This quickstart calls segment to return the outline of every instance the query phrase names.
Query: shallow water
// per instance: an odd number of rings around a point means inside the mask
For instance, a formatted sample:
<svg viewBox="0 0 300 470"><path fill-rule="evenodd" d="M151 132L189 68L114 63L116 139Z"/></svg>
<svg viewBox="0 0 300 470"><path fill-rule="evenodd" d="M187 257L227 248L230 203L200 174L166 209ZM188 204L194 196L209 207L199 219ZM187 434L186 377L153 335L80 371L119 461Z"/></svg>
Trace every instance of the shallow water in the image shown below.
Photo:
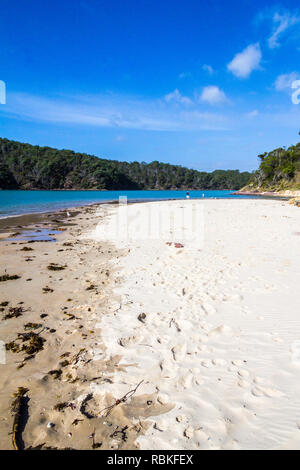
<svg viewBox="0 0 300 470"><path fill-rule="evenodd" d="M4 239L1 241L11 241L15 242L24 241L37 241L52 242L56 241L55 236L56 235L60 233L59 231L52 229L45 229L41 228L43 229L26 230L22 229L22 231L17 235L16 236Z"/></svg>
<svg viewBox="0 0 300 470"><path fill-rule="evenodd" d="M156 200L173 199L184 199L186 196L186 191L175 191L171 190L161 191L33 191L11 190L2 190L0 193L0 218L16 215L41 212L53 211L66 208L95 203L117 201L120 196L127 196L128 201ZM254 196L248 196L234 195L232 191L202 191L189 191L190 199L207 198L248 198Z"/></svg>

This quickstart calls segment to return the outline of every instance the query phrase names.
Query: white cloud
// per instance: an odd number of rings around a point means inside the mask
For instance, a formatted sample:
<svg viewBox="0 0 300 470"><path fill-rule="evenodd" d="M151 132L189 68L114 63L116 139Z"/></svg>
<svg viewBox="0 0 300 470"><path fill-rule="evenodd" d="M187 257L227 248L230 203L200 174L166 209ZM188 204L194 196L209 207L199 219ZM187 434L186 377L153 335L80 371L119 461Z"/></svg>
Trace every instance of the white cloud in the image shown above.
<svg viewBox="0 0 300 470"><path fill-rule="evenodd" d="M168 101L160 99L148 99L111 94L103 95L73 96L56 96L48 98L21 93L9 93L9 104L0 110L8 117L30 121L51 123L57 125L88 126L119 129L119 135L121 135L121 129L131 129L153 131L173 131L224 130L228 129L230 121L228 117L219 113L203 112L198 111L195 104L192 110L185 106L179 107L177 102L171 99Z"/></svg>
<svg viewBox="0 0 300 470"><path fill-rule="evenodd" d="M241 52L235 55L233 59L227 66L228 70L232 73L239 78L248 78L253 70L258 70L260 67L260 63L262 55L259 43L254 44L250 45Z"/></svg>
<svg viewBox="0 0 300 470"><path fill-rule="evenodd" d="M202 67L203 70L207 72L211 75L214 73L214 70L212 66L208 64L204 64Z"/></svg>
<svg viewBox="0 0 300 470"><path fill-rule="evenodd" d="M300 74L296 72L293 72L289 74L283 74L278 76L274 84L275 89L278 91L282 91L293 88L292 87L292 83L296 80L300 78Z"/></svg>
<svg viewBox="0 0 300 470"><path fill-rule="evenodd" d="M289 12L286 12L282 14L276 13L274 14L272 19L273 23L273 31L272 35L268 38L268 44L271 49L276 48L280 46L279 37L288 29L293 26L300 21L300 16L293 14Z"/></svg>
<svg viewBox="0 0 300 470"><path fill-rule="evenodd" d="M253 118L259 115L259 111L257 110L253 110L253 111L246 113L246 117Z"/></svg>
<svg viewBox="0 0 300 470"><path fill-rule="evenodd" d="M200 100L208 103L212 105L223 103L227 101L229 101L228 100L225 94L219 87L215 86L208 86L203 88L203 90L200 97Z"/></svg>
<svg viewBox="0 0 300 470"><path fill-rule="evenodd" d="M181 79L189 78L193 75L189 72L183 72L181 73L180 73L178 77Z"/></svg>
<svg viewBox="0 0 300 470"><path fill-rule="evenodd" d="M166 102L171 102L179 104L188 105L192 104L192 100L189 98L185 96L181 95L181 94L178 89L175 89L174 91L164 96Z"/></svg>

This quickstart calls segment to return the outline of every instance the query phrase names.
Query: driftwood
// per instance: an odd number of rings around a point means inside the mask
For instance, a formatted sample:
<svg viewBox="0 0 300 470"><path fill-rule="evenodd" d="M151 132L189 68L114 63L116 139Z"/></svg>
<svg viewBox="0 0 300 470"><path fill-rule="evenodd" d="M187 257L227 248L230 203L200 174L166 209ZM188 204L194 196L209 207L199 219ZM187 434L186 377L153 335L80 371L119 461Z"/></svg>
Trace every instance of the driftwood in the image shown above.
<svg viewBox="0 0 300 470"><path fill-rule="evenodd" d="M128 392L121 398L116 400L115 403L107 407L100 411L99 416L105 411L106 411L105 417L106 416L108 416L114 407L122 403L124 403L135 394L138 388L144 381L145 380L143 380L139 382L136 387Z"/></svg>
<svg viewBox="0 0 300 470"><path fill-rule="evenodd" d="M25 395L28 391L28 389L21 387L19 387L18 391L14 394L15 398L11 406L11 410L14 416L13 426L12 431L12 440L13 446L15 450L21 450L21 438L20 423L24 410L25 405L26 407L26 401Z"/></svg>

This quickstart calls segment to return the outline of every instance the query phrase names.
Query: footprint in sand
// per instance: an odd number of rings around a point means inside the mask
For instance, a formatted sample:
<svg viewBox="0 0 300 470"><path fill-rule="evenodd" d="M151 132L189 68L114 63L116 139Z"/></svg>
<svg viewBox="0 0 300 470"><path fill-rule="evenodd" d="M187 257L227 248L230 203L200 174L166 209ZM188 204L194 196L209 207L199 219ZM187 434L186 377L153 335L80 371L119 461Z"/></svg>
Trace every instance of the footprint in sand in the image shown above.
<svg viewBox="0 0 300 470"><path fill-rule="evenodd" d="M210 336L216 336L222 334L229 334L231 332L231 328L225 325L220 325L220 326L212 330L207 334Z"/></svg>
<svg viewBox="0 0 300 470"><path fill-rule="evenodd" d="M186 345L184 344L179 344L175 346L171 349L175 361L181 361L184 357L186 353Z"/></svg>
<svg viewBox="0 0 300 470"><path fill-rule="evenodd" d="M260 397L277 398L284 396L284 394L276 389L259 387L254 387L252 390L252 394L256 397Z"/></svg>
<svg viewBox="0 0 300 470"><path fill-rule="evenodd" d="M239 370L238 373L239 376L243 378L248 378L250 375L248 371L246 370Z"/></svg>
<svg viewBox="0 0 300 470"><path fill-rule="evenodd" d="M227 360L221 359L215 358L217 359L213 359L212 361L213 365L218 366L225 366L227 362L225 361Z"/></svg>
<svg viewBox="0 0 300 470"><path fill-rule="evenodd" d="M124 337L119 339L119 344L124 347L129 347L134 345L144 339L143 338L142 336L127 336L129 337Z"/></svg>
<svg viewBox="0 0 300 470"><path fill-rule="evenodd" d="M194 377L193 376L191 373L187 373L186 375L182 377L178 380L177 385L181 388L186 389L190 388Z"/></svg>
<svg viewBox="0 0 300 470"><path fill-rule="evenodd" d="M205 314L208 315L212 315L216 313L216 309L210 304L206 303L203 303L203 305L201 307Z"/></svg>
<svg viewBox="0 0 300 470"><path fill-rule="evenodd" d="M174 365L175 364L168 360L162 360L160 364L161 374L162 378L175 378L177 374L178 367Z"/></svg>

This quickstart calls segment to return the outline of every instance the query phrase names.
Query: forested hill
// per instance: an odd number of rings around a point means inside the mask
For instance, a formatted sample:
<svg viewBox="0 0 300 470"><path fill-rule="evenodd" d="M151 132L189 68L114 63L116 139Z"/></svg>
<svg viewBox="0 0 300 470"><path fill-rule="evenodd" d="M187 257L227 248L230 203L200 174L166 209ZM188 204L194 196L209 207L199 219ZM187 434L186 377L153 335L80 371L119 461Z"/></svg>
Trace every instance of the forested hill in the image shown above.
<svg viewBox="0 0 300 470"><path fill-rule="evenodd" d="M258 170L254 173L250 183L244 190L264 190L275 191L291 189L292 190L300 190L300 143L297 144L286 149L284 148L278 148L268 153L264 153L258 156L260 163Z"/></svg>
<svg viewBox="0 0 300 470"><path fill-rule="evenodd" d="M130 163L104 159L82 153L76 153L70 150L58 150L53 148L35 146L0 138L0 189L101 189L105 190L126 189L239 189L249 182L251 174L247 172L241 173L237 170L217 170L210 173L198 171L155 161L149 164L134 162Z"/></svg>

